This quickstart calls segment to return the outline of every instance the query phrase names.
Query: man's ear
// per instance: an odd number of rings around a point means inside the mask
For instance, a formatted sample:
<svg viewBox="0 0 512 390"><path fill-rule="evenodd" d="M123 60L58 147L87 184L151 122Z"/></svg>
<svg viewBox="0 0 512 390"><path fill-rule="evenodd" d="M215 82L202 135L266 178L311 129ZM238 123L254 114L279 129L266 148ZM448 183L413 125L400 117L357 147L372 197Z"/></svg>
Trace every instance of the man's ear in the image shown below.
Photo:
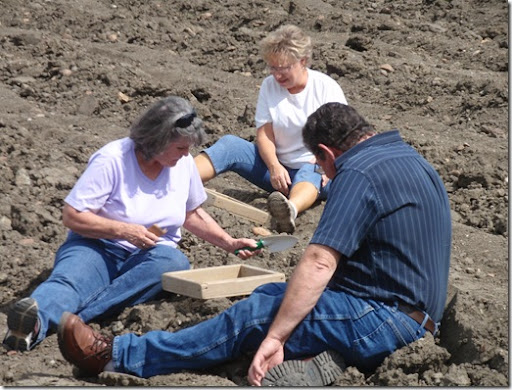
<svg viewBox="0 0 512 390"><path fill-rule="evenodd" d="M324 159L323 160L334 163L334 160L341 154L336 148L325 146L327 145L322 144L318 144L318 146L322 151L324 155Z"/></svg>
<svg viewBox="0 0 512 390"><path fill-rule="evenodd" d="M327 146L323 144L318 144L318 146L322 152L322 166L324 170L326 176L331 179L335 177L336 173L335 160L341 153L337 149Z"/></svg>

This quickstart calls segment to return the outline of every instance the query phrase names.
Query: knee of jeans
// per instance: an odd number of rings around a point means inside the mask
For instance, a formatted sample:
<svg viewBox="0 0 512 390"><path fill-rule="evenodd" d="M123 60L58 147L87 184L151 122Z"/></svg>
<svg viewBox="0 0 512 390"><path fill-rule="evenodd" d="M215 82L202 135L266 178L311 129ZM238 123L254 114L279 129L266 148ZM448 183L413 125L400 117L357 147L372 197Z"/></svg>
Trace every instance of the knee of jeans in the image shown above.
<svg viewBox="0 0 512 390"><path fill-rule="evenodd" d="M158 251L158 253L152 253L151 258L161 273L168 272L184 270L190 269L190 263L188 257L182 252L178 249L169 247Z"/></svg>
<svg viewBox="0 0 512 390"><path fill-rule="evenodd" d="M209 148L206 150L214 150L220 148L222 148L219 150L224 150L228 153L231 149L232 151L232 146L237 143L240 139L240 138L234 135L230 134L223 136Z"/></svg>
<svg viewBox="0 0 512 390"><path fill-rule="evenodd" d="M231 134L229 134L221 137L218 142L224 143L227 142L232 143L230 142L235 142L240 139L239 137Z"/></svg>
<svg viewBox="0 0 512 390"><path fill-rule="evenodd" d="M253 290L252 294L262 294L269 295L273 296L283 294L286 288L286 283L284 282L274 282L272 283L267 283L262 285L258 287Z"/></svg>

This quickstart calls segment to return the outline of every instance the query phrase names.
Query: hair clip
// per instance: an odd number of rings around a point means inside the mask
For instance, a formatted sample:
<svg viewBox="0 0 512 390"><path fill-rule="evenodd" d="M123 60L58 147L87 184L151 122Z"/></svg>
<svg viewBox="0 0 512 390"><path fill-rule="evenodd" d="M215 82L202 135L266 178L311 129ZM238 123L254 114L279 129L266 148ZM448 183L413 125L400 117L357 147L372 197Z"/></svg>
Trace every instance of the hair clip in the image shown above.
<svg viewBox="0 0 512 390"><path fill-rule="evenodd" d="M185 128L191 125L191 124L196 116L197 116L195 111L192 111L192 112L183 116L176 120L175 125L176 127Z"/></svg>

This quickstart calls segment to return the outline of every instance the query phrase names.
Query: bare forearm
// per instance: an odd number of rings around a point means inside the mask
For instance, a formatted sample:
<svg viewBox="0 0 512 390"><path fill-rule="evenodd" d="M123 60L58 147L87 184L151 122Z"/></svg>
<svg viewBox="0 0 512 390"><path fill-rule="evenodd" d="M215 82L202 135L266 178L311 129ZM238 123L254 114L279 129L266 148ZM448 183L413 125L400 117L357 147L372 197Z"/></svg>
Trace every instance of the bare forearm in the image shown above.
<svg viewBox="0 0 512 390"><path fill-rule="evenodd" d="M331 278L336 268L339 255L332 250L326 251L323 246L315 245L310 245L306 250L296 269L292 275L288 284L286 292L277 315L274 320L268 333L268 337L280 340L284 344L295 328L311 311L317 303L327 284Z"/></svg>
<svg viewBox="0 0 512 390"><path fill-rule="evenodd" d="M201 207L192 212L188 213L184 224L185 228L198 237L229 252L234 251L233 247L234 243L233 244L234 239L207 213Z"/></svg>
<svg viewBox="0 0 512 390"><path fill-rule="evenodd" d="M270 170L274 167L280 163L277 157L277 153L275 144L275 140L273 135L272 124L267 124L262 127L258 129L256 142L260 156Z"/></svg>
<svg viewBox="0 0 512 390"><path fill-rule="evenodd" d="M86 237L93 238L116 239L123 239L127 230L126 223L113 220L102 217L90 212L80 212L66 204L63 210L63 223L66 227L75 232Z"/></svg>

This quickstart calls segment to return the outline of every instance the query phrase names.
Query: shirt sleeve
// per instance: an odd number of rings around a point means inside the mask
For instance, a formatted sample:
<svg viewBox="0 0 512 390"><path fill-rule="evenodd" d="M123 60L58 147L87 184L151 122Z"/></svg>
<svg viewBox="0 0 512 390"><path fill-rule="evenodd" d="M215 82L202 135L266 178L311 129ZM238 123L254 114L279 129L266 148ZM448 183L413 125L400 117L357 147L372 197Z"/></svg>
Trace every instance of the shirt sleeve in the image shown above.
<svg viewBox="0 0 512 390"><path fill-rule="evenodd" d="M115 179L115 168L112 160L100 154L96 153L91 158L86 169L77 181L71 191L64 201L77 210L82 211L98 212L108 199L113 190Z"/></svg>
<svg viewBox="0 0 512 390"><path fill-rule="evenodd" d="M188 212L194 210L207 200L207 196L198 171L193 159L190 156L190 161L189 165L190 171L190 186L189 195L186 204L186 211Z"/></svg>
<svg viewBox="0 0 512 390"><path fill-rule="evenodd" d="M359 248L362 242L378 219L379 209L379 203L372 185L364 175L354 171L345 171L343 177L338 177L333 180L325 207L316 230L310 243L324 245L332 248L347 257L351 257Z"/></svg>
<svg viewBox="0 0 512 390"><path fill-rule="evenodd" d="M269 101L268 101L270 81L267 77L263 82L260 88L258 98L255 115L255 123L257 129L266 124L267 123L271 123L272 119L271 114L269 108Z"/></svg>
<svg viewBox="0 0 512 390"><path fill-rule="evenodd" d="M324 91L324 103L331 102L338 102L342 104L348 105L346 98L342 89L340 85L335 80L325 74Z"/></svg>

